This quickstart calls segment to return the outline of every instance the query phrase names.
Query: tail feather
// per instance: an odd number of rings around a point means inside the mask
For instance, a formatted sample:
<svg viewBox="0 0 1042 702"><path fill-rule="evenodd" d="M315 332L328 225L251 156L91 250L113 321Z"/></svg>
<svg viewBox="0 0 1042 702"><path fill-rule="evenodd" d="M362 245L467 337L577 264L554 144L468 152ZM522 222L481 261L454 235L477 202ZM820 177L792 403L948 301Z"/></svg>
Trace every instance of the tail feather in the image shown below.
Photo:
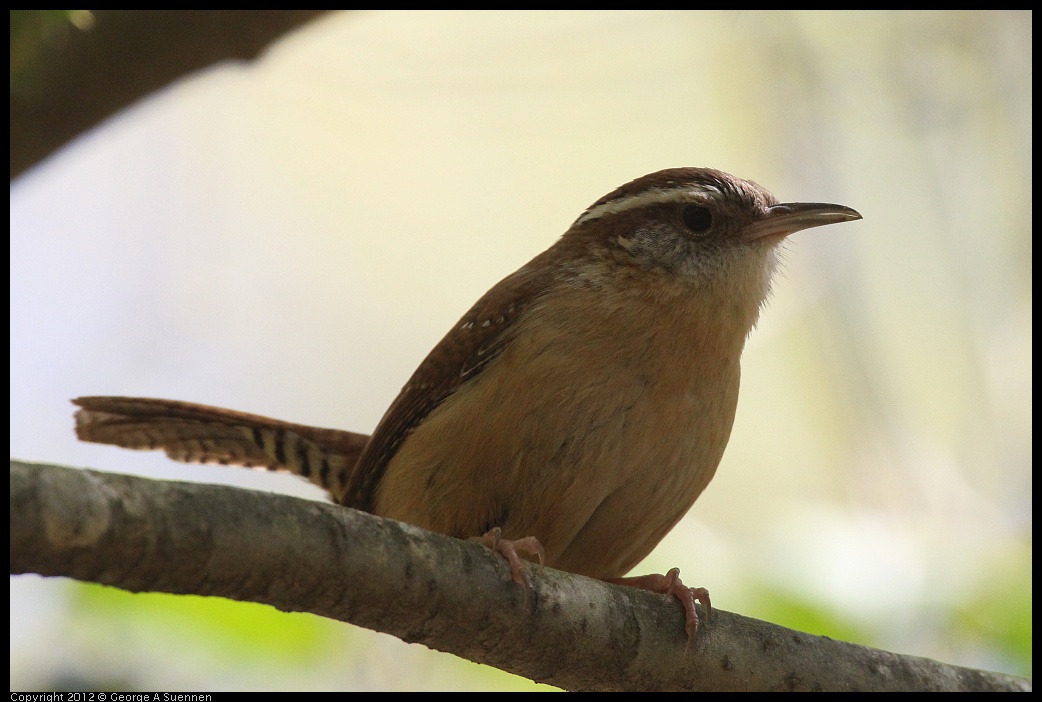
<svg viewBox="0 0 1042 702"><path fill-rule="evenodd" d="M75 414L77 435L80 440L141 450L163 450L172 459L184 462L215 463L265 468L300 475L330 492L335 501L342 503L352 471L369 439L367 435L332 429L322 429L206 405L162 399L96 396L73 399L80 408Z"/></svg>

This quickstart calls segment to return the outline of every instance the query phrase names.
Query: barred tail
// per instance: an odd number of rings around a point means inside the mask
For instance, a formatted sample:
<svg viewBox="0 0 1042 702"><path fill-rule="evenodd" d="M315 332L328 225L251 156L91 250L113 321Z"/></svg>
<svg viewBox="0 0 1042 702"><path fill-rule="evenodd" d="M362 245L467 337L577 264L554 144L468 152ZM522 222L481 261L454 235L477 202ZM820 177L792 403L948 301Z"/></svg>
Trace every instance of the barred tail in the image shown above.
<svg viewBox="0 0 1042 702"><path fill-rule="evenodd" d="M75 414L77 436L80 440L141 450L164 450L171 459L184 462L215 463L265 468L300 475L330 492L335 501L342 503L351 473L369 438L364 434L294 424L257 415L193 403L159 399L97 396L76 398L72 402L81 408Z"/></svg>

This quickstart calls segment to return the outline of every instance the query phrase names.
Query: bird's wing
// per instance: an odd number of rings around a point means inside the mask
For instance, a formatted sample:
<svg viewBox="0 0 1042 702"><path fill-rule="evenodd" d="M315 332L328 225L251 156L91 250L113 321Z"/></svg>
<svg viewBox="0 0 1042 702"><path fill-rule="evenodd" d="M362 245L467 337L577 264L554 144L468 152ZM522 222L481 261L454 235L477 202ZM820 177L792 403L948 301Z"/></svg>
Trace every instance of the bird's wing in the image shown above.
<svg viewBox="0 0 1042 702"><path fill-rule="evenodd" d="M547 281L554 276L554 271L543 264L549 252L545 252L493 287L473 306L431 351L402 389L379 423L356 466L342 502L346 505L369 511L373 510L376 490L388 464L403 441L435 408L463 384L476 378L502 350L511 337L513 325L522 313L538 301L538 291L546 289Z"/></svg>

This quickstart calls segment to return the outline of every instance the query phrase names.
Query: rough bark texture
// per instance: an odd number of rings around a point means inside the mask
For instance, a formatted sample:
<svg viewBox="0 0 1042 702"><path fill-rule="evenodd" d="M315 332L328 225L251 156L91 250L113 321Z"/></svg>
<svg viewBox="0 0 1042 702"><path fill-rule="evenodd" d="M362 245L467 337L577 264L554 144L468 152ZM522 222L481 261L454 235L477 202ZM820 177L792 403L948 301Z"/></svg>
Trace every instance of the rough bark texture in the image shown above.
<svg viewBox="0 0 1042 702"><path fill-rule="evenodd" d="M549 569L531 572L532 588L528 593L511 581L507 566L485 548L335 505L222 486L150 480L131 476L11 461L11 572L76 578L131 590L219 596L269 604L285 611L305 611L370 628L570 690L1028 690L1031 682L1010 676L958 667L813 636L716 609L688 650L680 605L673 599Z"/></svg>

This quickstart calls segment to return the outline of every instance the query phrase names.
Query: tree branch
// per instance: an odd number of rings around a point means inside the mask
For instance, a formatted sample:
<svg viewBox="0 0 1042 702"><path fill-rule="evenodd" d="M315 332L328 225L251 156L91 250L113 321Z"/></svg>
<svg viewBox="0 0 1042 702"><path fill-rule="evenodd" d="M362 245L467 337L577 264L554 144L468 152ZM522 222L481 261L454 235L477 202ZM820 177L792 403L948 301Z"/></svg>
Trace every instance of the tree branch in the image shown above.
<svg viewBox="0 0 1042 702"><path fill-rule="evenodd" d="M813 636L715 609L688 651L680 605L672 599L555 570L531 568L532 590L527 593L511 581L505 564L484 547L335 505L230 487L165 481L11 460L11 572L73 577L129 590L216 596L268 604L285 611L304 611L363 626L567 689L635 690L1028 690L1031 682L1010 676L969 669Z"/></svg>
<svg viewBox="0 0 1042 702"><path fill-rule="evenodd" d="M10 180L116 112L184 76L224 60L251 61L274 41L325 12L312 10L244 11L182 10L93 11L94 26L83 32L63 23L39 25L50 16L40 11L12 11L12 67L10 99L11 143Z"/></svg>

